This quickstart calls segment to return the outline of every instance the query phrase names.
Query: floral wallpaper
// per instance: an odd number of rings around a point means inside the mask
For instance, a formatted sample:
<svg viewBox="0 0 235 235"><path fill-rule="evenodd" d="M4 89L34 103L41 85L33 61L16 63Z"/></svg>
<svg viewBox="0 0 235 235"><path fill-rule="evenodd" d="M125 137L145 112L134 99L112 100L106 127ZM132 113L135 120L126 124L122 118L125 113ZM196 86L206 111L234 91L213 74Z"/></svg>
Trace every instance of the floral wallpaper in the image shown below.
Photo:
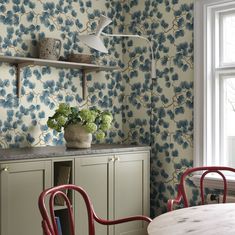
<svg viewBox="0 0 235 235"><path fill-rule="evenodd" d="M150 131L146 135L142 135L143 139L151 141L152 150L151 157L151 215L154 216L166 211L166 203L168 199L176 197L177 185L181 173L187 168L192 165L193 151L193 63L193 1L185 0L156 0L154 1L125 1L123 6L125 19L128 23L124 25L125 30L134 34L147 35L152 42L155 54L157 73L157 80L151 80L150 74L145 72L150 70L149 52L147 48L143 48L143 42L139 41L137 42L127 41L126 52L132 66L130 73L124 75L126 83L126 94L129 92L127 109L128 123L126 130L132 130L135 134L136 127L141 132L139 126L143 127L146 120L150 123ZM197 192L193 187L193 197L190 203L195 203L198 196ZM141 122L134 117L143 117ZM137 142L144 142L141 137ZM133 46L138 42L139 46ZM146 115L150 119L145 119ZM189 181L191 187L193 183Z"/></svg>
<svg viewBox="0 0 235 235"><path fill-rule="evenodd" d="M61 102L66 102L80 107L89 106L98 106L102 109L111 109L115 117L113 128L107 137L106 142L120 142L123 136L122 127L122 103L120 102L124 89L121 79L121 71L90 73L86 75L88 94L84 101L82 98L82 76L81 71L73 69L57 69L52 67L26 66L21 69L20 77L22 82L21 97L17 99L16 74L16 67L5 63L1 63L0 88L0 110L1 114L0 127L0 147L4 148L15 147L53 145L59 145L64 143L63 133L52 132L46 125L47 118L51 115ZM62 44L61 56L65 58L72 53L89 53L89 49L80 43L78 37L79 34L92 32L97 25L100 14L104 14L113 19L113 6L107 7L104 1L68 1L52 1L4 0L0 2L0 22L1 26L0 31L0 52L6 55L19 56L38 57L38 47L40 39L46 37L57 38L61 40ZM97 64L117 66L123 67L121 52L121 42L106 40L105 44L111 48L109 55L102 55L94 51L90 52L97 57ZM112 27L118 27L115 19Z"/></svg>
<svg viewBox="0 0 235 235"><path fill-rule="evenodd" d="M0 147L5 148L31 146L60 145L64 143L63 134L51 131L46 124L47 117L52 114L60 102L66 102L80 107L95 106L112 111L114 118L113 129L108 133L105 143L132 143L151 144L152 148L151 157L151 215L154 216L166 211L166 202L176 194L176 186L181 172L192 165L193 105L193 0L126 0L122 1L112 0L56 0L52 1L40 0L0 0L0 54L11 55L38 57L38 42L45 37L52 37L60 39L62 43L61 56L65 57L71 53L92 53L96 58L96 63L119 66L119 70L86 74L88 94L84 101L82 97L82 76L81 71L73 69L58 69L50 67L42 67L29 65L21 69L20 75L22 82L22 96L18 99L16 93L16 67L5 63L0 64ZM96 27L100 14L104 14L111 18L113 22L104 30L108 33L121 33L138 34L146 37L152 42L156 66L157 79L151 79L151 57L148 45L145 40L119 37L111 38L103 37L104 41L109 50L108 55L89 49L79 41L78 35L92 32Z"/></svg>

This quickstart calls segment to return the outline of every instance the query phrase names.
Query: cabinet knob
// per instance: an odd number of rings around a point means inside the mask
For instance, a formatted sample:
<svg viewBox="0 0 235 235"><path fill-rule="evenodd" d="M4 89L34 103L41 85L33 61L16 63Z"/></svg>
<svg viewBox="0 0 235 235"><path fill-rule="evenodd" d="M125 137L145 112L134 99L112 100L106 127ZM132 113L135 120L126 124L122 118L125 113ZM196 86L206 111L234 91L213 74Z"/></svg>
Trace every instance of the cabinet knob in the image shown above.
<svg viewBox="0 0 235 235"><path fill-rule="evenodd" d="M110 158L107 160L110 162L114 162L114 157Z"/></svg>
<svg viewBox="0 0 235 235"><path fill-rule="evenodd" d="M2 170L2 171L7 172L9 171L9 167L4 167Z"/></svg>

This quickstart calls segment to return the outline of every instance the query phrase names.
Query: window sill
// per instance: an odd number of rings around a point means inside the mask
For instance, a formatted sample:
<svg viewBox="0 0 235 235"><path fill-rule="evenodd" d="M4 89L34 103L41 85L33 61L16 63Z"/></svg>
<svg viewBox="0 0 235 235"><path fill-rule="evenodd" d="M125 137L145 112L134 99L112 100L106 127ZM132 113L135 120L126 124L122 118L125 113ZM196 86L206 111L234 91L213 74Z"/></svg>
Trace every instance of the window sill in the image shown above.
<svg viewBox="0 0 235 235"><path fill-rule="evenodd" d="M213 189L223 189L223 181L221 177L219 176L206 176L204 180L204 187L207 187ZM235 177L230 176L226 176L228 187L228 191L235 191ZM200 187L200 181L201 175L197 174L194 174L192 178L193 182L196 186Z"/></svg>

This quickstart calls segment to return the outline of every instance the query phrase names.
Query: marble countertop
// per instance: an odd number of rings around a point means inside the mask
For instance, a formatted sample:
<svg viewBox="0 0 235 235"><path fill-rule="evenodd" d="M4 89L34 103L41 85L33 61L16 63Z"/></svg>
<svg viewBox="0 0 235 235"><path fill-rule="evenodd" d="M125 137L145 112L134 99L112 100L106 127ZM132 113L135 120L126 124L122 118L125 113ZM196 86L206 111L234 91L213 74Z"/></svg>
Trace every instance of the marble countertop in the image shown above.
<svg viewBox="0 0 235 235"><path fill-rule="evenodd" d="M116 144L99 144L95 145L92 145L92 147L88 149L66 149L66 147L62 146L51 146L39 147L23 148L1 149L0 150L0 161L26 160L44 158L60 157L73 156L77 156L97 154L119 153L126 152L145 151L149 151L150 147L149 146L141 145L136 145Z"/></svg>

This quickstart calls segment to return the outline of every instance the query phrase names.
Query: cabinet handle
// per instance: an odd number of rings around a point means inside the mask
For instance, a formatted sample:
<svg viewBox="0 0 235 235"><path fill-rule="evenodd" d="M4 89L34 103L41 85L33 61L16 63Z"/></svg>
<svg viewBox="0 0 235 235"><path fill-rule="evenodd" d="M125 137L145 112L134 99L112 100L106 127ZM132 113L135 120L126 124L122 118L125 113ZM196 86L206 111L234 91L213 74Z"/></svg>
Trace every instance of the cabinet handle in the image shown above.
<svg viewBox="0 0 235 235"><path fill-rule="evenodd" d="M120 161L120 158L119 157L115 157L114 160L116 161Z"/></svg>
<svg viewBox="0 0 235 235"><path fill-rule="evenodd" d="M114 162L115 159L112 157L113 158L109 158L108 161L110 162Z"/></svg>

